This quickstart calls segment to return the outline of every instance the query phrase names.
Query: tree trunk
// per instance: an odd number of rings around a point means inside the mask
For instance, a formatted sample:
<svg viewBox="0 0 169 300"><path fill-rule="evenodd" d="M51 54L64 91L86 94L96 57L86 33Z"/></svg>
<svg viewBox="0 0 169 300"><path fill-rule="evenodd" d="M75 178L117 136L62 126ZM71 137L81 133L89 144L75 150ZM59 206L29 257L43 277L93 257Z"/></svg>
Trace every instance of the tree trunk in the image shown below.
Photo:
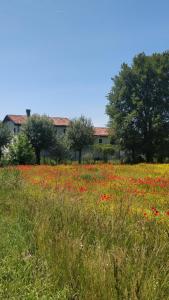
<svg viewBox="0 0 169 300"><path fill-rule="evenodd" d="M79 164L81 164L82 158L82 150L80 148L79 153Z"/></svg>
<svg viewBox="0 0 169 300"><path fill-rule="evenodd" d="M36 160L36 164L40 165L40 150L38 149L35 150Z"/></svg>
<svg viewBox="0 0 169 300"><path fill-rule="evenodd" d="M132 162L135 163L136 161L135 150L136 149L132 148Z"/></svg>
<svg viewBox="0 0 169 300"><path fill-rule="evenodd" d="M107 163L108 161L108 157L107 153L104 153L103 155L103 159L104 163Z"/></svg>

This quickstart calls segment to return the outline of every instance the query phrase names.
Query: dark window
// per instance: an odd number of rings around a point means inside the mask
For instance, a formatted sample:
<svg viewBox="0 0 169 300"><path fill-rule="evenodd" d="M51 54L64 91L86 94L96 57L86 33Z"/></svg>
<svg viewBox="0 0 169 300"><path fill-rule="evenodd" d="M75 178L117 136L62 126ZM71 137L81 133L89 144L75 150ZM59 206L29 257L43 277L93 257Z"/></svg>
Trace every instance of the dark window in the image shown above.
<svg viewBox="0 0 169 300"><path fill-rule="evenodd" d="M99 142L99 144L102 144L102 139L100 137Z"/></svg>
<svg viewBox="0 0 169 300"><path fill-rule="evenodd" d="M66 133L66 129L64 129L64 133Z"/></svg>
<svg viewBox="0 0 169 300"><path fill-rule="evenodd" d="M14 128L14 135L16 132L16 128Z"/></svg>

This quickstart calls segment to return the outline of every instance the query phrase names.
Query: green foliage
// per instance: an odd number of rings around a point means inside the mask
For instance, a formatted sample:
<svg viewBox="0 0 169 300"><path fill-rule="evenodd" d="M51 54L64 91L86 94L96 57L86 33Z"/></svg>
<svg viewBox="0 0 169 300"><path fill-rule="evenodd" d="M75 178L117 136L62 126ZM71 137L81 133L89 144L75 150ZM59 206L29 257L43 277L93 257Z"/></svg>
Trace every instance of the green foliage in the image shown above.
<svg viewBox="0 0 169 300"><path fill-rule="evenodd" d="M66 135L59 135L55 137L55 140L52 146L49 151L49 153L50 157L58 163L63 162L68 158L69 154L69 148L70 148L68 140Z"/></svg>
<svg viewBox="0 0 169 300"><path fill-rule="evenodd" d="M33 148L28 138L24 133L20 133L19 135L13 137L13 139L10 145L9 144L8 154L8 158L10 163L13 164L19 164L23 165L28 164L34 164L35 162L35 153Z"/></svg>
<svg viewBox="0 0 169 300"><path fill-rule="evenodd" d="M3 148L4 147L8 145L11 139L11 133L7 126L1 122L0 123L0 161L1 159Z"/></svg>
<svg viewBox="0 0 169 300"><path fill-rule="evenodd" d="M113 86L108 96L107 114L110 116L110 125L113 129L115 133L116 142L120 147L120 149L130 153L133 161L137 161L137 157L145 157L146 161L152 161L155 157L160 161L169 156L169 87L168 83L169 61L169 52L165 52L161 54L154 54L151 56L147 56L143 53L139 54L138 56L134 57L132 65L123 64L120 73L113 80Z"/></svg>
<svg viewBox="0 0 169 300"><path fill-rule="evenodd" d="M82 179L86 181L87 181L91 182L89 181L104 180L105 178L105 176L96 172L95 174L91 174L87 173L80 175L80 179Z"/></svg>
<svg viewBox="0 0 169 300"><path fill-rule="evenodd" d="M83 163L86 164L93 164L94 163L94 159L93 152L91 151L87 152L83 155Z"/></svg>
<svg viewBox="0 0 169 300"><path fill-rule="evenodd" d="M93 145L94 156L95 155L96 156L99 154L101 154L102 157L104 162L107 162L108 160L108 156L112 156L114 154L115 150L114 151L114 146L110 144L97 144Z"/></svg>
<svg viewBox="0 0 169 300"><path fill-rule="evenodd" d="M28 118L26 123L24 126L24 131L32 145L35 151L36 159L36 163L40 165L40 155L42 150L49 150L51 146L52 147L55 142L55 130L52 121L46 116L32 115L32 116Z"/></svg>
<svg viewBox="0 0 169 300"><path fill-rule="evenodd" d="M86 146L93 144L94 140L94 129L90 119L88 119L83 116L80 117L80 118L72 120L70 124L70 126L67 131L67 135L70 145L70 147L74 150L79 151L79 163L81 163L81 155L82 149Z"/></svg>

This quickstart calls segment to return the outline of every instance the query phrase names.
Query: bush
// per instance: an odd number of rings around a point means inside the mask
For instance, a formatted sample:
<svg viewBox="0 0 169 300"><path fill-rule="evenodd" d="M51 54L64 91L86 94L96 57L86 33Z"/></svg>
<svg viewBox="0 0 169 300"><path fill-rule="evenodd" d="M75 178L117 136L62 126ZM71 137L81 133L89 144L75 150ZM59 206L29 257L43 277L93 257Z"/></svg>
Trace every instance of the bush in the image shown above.
<svg viewBox="0 0 169 300"><path fill-rule="evenodd" d="M20 134L14 137L9 147L7 155L10 164L18 165L19 164L25 165L26 164L34 164L35 162L35 155L34 150L26 135L22 133L20 133Z"/></svg>
<svg viewBox="0 0 169 300"><path fill-rule="evenodd" d="M68 138L63 135L59 136L58 135L56 139L55 137L55 141L52 147L50 148L49 153L51 159L53 160L50 160L57 163L64 162L69 156L69 144L67 139Z"/></svg>
<svg viewBox="0 0 169 300"><path fill-rule="evenodd" d="M88 164L93 164L94 163L94 159L93 154L94 153L88 152L84 154L83 157L83 163Z"/></svg>
<svg viewBox="0 0 169 300"><path fill-rule="evenodd" d="M107 162L108 161L108 157L113 155L115 151L114 150L113 145L109 144L95 144L93 147L94 152L94 156L97 157L98 155L102 155L101 156L104 162Z"/></svg>

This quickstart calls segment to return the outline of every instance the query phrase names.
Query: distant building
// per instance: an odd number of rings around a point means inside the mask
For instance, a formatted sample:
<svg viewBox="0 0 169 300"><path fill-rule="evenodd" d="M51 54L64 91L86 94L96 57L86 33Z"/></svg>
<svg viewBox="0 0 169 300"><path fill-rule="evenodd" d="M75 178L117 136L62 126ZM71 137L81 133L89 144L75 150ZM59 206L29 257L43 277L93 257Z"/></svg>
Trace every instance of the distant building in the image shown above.
<svg viewBox="0 0 169 300"><path fill-rule="evenodd" d="M28 108L26 111L26 115L6 115L3 121L9 128L13 134L18 134L20 131L22 126L30 116L31 114L31 112ZM110 143L108 128L102 127L94 127L94 131L95 141L96 144L106 144ZM68 118L56 117L49 117L52 121L54 126L55 126L57 134L62 135L60 134L65 134L67 128L69 127L70 121Z"/></svg>

